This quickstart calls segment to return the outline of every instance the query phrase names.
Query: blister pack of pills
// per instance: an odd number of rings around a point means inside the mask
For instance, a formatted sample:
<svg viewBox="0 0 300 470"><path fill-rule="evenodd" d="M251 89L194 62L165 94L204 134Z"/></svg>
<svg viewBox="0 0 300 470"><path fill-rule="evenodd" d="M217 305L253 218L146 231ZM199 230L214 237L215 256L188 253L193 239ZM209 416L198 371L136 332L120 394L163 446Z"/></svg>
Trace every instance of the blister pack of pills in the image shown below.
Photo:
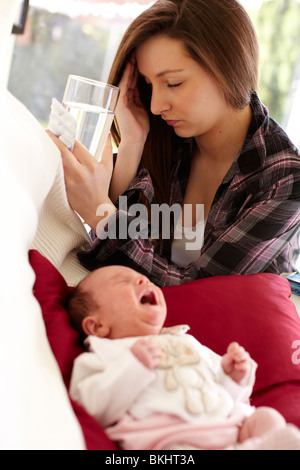
<svg viewBox="0 0 300 470"><path fill-rule="evenodd" d="M64 144L68 148L72 151L74 146L76 136L77 124L75 119L64 107L59 101L54 98L52 100L50 117L49 118L48 129L61 140Z"/></svg>

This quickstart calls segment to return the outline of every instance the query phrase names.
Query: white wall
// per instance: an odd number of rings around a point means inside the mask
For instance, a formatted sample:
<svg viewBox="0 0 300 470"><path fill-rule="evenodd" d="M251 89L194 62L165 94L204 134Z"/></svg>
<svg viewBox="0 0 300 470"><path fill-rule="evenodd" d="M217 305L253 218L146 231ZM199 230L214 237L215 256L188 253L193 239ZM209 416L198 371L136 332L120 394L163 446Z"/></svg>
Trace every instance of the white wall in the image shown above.
<svg viewBox="0 0 300 470"><path fill-rule="evenodd" d="M3 51L2 56L0 56L1 69L0 80L0 85L2 85L6 86L8 82L11 64L15 42L16 35L11 35L11 37L8 42L6 47Z"/></svg>

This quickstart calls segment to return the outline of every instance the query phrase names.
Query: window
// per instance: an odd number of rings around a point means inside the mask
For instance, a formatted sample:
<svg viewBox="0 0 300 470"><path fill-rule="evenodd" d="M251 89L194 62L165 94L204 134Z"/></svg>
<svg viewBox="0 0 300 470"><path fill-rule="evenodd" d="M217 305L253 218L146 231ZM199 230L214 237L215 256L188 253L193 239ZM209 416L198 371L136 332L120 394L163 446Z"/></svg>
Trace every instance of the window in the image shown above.
<svg viewBox="0 0 300 470"><path fill-rule="evenodd" d="M79 75L106 82L117 47L125 30L134 17L139 14L152 3L148 0L138 0L131 2L120 0L109 1L101 0L52 0L48 2L41 0L31 0L24 34L17 36L12 62L8 88L33 114L43 125L47 125L52 97L62 100L65 85L69 74Z"/></svg>
<svg viewBox="0 0 300 470"><path fill-rule="evenodd" d="M55 97L61 101L67 77L70 73L106 81L116 49L125 30L135 16L153 3L148 0L52 0L48 2L41 0L30 0L30 7L24 35L17 35L8 87L13 94L26 105L42 124L46 125L49 116L51 99ZM300 146L300 0L241 0L253 20L259 37L261 60L259 94L262 101L268 106L271 116L284 127L296 145Z"/></svg>
<svg viewBox="0 0 300 470"><path fill-rule="evenodd" d="M243 0L242 2L247 9L254 23L258 36L260 48L260 75L259 94L261 99L269 109L271 115L286 131L294 143L300 147L300 29L300 0Z"/></svg>

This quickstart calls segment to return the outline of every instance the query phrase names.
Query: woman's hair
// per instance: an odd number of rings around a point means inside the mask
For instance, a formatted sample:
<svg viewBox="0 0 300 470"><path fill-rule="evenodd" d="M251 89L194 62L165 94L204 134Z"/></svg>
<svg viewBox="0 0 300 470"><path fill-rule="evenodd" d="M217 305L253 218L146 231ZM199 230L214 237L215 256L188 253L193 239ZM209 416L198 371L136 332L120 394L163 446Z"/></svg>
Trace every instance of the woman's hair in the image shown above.
<svg viewBox="0 0 300 470"><path fill-rule="evenodd" d="M250 101L252 92L256 91L258 76L258 46L256 34L250 18L238 1L234 0L157 0L153 5L134 20L127 30L121 42L114 61L109 78L109 82L115 85L119 83L126 64L137 47L144 42L154 36L161 35L167 36L173 39L181 40L191 57L208 71L218 83L227 103L237 110L243 109ZM141 78L138 83L141 100L148 111L150 122L150 131L144 149L143 160L151 175L154 185L157 203L169 202L170 169L172 154L179 139L171 128L158 116L153 115L150 110L151 90L146 86L145 81ZM115 122L112 132L116 145L120 143L121 135Z"/></svg>

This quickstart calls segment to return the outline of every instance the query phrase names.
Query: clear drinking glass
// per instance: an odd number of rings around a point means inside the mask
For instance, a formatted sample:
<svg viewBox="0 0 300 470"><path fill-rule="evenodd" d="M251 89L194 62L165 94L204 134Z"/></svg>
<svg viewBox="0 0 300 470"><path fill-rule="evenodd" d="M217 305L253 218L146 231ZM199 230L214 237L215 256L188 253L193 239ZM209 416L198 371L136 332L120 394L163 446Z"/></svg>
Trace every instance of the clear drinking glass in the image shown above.
<svg viewBox="0 0 300 470"><path fill-rule="evenodd" d="M73 75L68 77L63 99L63 105L75 118L77 122L77 130L76 139L81 142L99 162L114 118L114 114L120 91L117 87L90 79Z"/></svg>

